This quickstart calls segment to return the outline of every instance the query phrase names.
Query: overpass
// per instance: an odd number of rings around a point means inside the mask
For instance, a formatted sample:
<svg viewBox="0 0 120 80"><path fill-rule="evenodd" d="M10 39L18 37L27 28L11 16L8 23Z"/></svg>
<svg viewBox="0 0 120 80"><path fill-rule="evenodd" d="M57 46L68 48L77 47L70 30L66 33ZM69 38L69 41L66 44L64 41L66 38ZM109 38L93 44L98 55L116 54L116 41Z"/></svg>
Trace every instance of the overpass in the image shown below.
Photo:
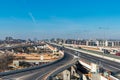
<svg viewBox="0 0 120 80"><path fill-rule="evenodd" d="M58 67L63 66L67 63L72 63L70 62L76 58L72 55L68 53L65 53L62 59L61 57L59 60L46 64L41 66L33 67L26 69L19 70L13 71L8 72L0 73L0 78L2 78L4 80L43 80L43 78L46 78L44 77L55 69L60 68Z"/></svg>
<svg viewBox="0 0 120 80"><path fill-rule="evenodd" d="M82 50L80 50L68 47L64 47L64 50L69 50L69 54L70 53L80 57L79 63L80 61L80 64L83 59L84 61L85 62L90 63L94 63L98 65L98 66L104 70L112 72L111 73L111 75L117 77L119 80L120 78L120 58L116 57L118 58L111 57L104 55L100 55L89 52ZM51 45L55 46L56 47L63 47L63 46L52 43ZM89 67L87 68L91 68L90 64L89 66L88 64ZM84 66L86 66L85 64Z"/></svg>
<svg viewBox="0 0 120 80"><path fill-rule="evenodd" d="M35 68L27 69L29 70L18 71L17 74L12 73L11 75L11 73L6 75L4 74L5 75L1 75L1 79L2 78L6 80L8 79L27 80L40 80L46 77L46 76L50 77L46 74L49 74L55 70L56 72L56 69L59 73L59 68L61 71L61 67L59 66L65 67L64 69L68 68L66 67L66 63L71 63L71 61L74 63L76 63L72 61L76 60L76 57L73 56L75 55L79 57L83 60L86 60L86 62L98 64L101 67L106 70L108 70L112 72L112 75L116 76L117 72L118 74L120 70L120 63L118 62L103 58L99 57L94 55L88 54L85 52L83 52L79 50L71 48L66 47L64 48L65 54L64 58L52 64L50 64L40 67L42 66L39 66ZM58 45L54 44L51 44L51 45L60 49L62 49L62 47ZM72 64L68 64L67 66L70 65L68 66L72 66ZM80 61L82 60L79 60L80 64L81 63ZM85 66L84 63L83 65Z"/></svg>

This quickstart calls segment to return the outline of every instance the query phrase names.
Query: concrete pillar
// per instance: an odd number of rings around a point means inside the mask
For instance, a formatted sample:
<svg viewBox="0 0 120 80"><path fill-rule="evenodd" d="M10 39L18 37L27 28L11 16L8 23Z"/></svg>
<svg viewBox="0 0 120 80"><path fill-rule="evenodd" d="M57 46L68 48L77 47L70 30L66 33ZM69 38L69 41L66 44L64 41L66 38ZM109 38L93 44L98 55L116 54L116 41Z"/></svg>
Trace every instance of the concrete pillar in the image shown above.
<svg viewBox="0 0 120 80"><path fill-rule="evenodd" d="M94 73L93 75L92 73L92 77L91 80L101 80L100 77L101 75L98 73Z"/></svg>
<svg viewBox="0 0 120 80"><path fill-rule="evenodd" d="M81 77L79 76L81 75L77 74L74 66L71 67L71 73L70 71L71 75L71 80L77 80L77 78ZM75 79L75 77L76 77L76 78Z"/></svg>
<svg viewBox="0 0 120 80"><path fill-rule="evenodd" d="M75 76L76 71L75 70L73 66L71 68L71 75L74 76Z"/></svg>
<svg viewBox="0 0 120 80"><path fill-rule="evenodd" d="M82 76L82 80L87 80L86 76L83 74ZM93 79L92 78L92 80L93 80ZM96 78L96 80L97 80L97 79Z"/></svg>
<svg viewBox="0 0 120 80"><path fill-rule="evenodd" d="M68 70L64 70L63 73L63 80L70 80L70 71Z"/></svg>

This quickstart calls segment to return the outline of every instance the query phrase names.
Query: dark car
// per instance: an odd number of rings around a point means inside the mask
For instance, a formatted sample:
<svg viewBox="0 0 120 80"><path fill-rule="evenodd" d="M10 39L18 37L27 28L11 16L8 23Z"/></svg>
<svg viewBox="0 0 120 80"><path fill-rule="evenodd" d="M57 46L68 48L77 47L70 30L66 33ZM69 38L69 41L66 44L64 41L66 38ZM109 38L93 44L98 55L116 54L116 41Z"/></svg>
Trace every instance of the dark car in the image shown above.
<svg viewBox="0 0 120 80"><path fill-rule="evenodd" d="M106 54L110 54L109 50L105 49L102 49L103 53Z"/></svg>

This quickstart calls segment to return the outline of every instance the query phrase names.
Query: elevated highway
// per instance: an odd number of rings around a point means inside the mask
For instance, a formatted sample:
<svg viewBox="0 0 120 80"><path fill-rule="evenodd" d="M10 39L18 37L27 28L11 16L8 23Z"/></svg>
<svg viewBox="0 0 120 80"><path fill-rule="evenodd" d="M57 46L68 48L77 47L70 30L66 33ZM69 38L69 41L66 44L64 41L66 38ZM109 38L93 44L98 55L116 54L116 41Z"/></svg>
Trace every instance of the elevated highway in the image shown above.
<svg viewBox="0 0 120 80"><path fill-rule="evenodd" d="M120 57L118 60L110 58L112 59L109 58L111 57L107 58L104 56L105 55L99 57L99 55L96 55L98 56L91 54L93 53L83 51L81 50L76 49L67 47L64 47L65 52L66 50L70 52L69 53L73 54L80 57L80 59L82 59L86 61L87 62L91 63L92 62L98 65L99 67L104 69L105 70L110 71L112 75L120 79L120 76L118 76L120 73L120 61L119 63ZM57 47L62 47L62 46L54 44L50 44Z"/></svg>
<svg viewBox="0 0 120 80"><path fill-rule="evenodd" d="M79 50L74 49L72 48L64 47L65 54L64 58L57 62L53 64L42 67L35 69L27 71L23 71L19 73L7 75L1 76L2 79L7 80L43 80L44 77L45 79L45 75L46 77L48 73L49 74L53 71L60 67L61 66L63 66L67 63L72 63L70 62L76 58L73 56L73 54L81 58L82 59L87 61L88 62L92 62L97 64L102 68L106 70L108 70L113 73L111 74L113 75L119 78L120 80L120 77L118 76L116 76L116 75L120 73L120 63L118 62L103 58L102 58L98 56L93 55L82 52ZM58 45L52 44L51 45L56 47L60 49L62 49L62 47Z"/></svg>

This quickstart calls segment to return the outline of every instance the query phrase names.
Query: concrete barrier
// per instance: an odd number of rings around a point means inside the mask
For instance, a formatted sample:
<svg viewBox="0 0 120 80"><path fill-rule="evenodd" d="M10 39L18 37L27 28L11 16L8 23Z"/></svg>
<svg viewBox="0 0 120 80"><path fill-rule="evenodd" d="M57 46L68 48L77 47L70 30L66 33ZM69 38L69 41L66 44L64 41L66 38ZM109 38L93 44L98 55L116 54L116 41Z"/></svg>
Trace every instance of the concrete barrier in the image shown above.
<svg viewBox="0 0 120 80"><path fill-rule="evenodd" d="M119 80L119 79L111 75L110 76L110 80Z"/></svg>
<svg viewBox="0 0 120 80"><path fill-rule="evenodd" d="M102 58L107 59L112 61L119 62L120 64L120 58L118 59L111 57L109 57L105 55L93 54L93 53L82 50L77 49L69 47L64 47L66 48L74 50L80 52L88 54ZM49 43L55 45L56 45L61 47L62 46L54 43Z"/></svg>
<svg viewBox="0 0 120 80"><path fill-rule="evenodd" d="M72 66L75 65L75 64L77 60L75 60L71 61L71 62L60 67L52 72L47 76L45 80L51 80L51 78L55 76L55 75L59 73Z"/></svg>
<svg viewBox="0 0 120 80"><path fill-rule="evenodd" d="M118 62L120 63L120 59L118 59L110 57L104 55L94 54L90 52L85 51L72 48L68 47L66 47L66 48L80 52L91 55L95 56L109 60L113 61Z"/></svg>

